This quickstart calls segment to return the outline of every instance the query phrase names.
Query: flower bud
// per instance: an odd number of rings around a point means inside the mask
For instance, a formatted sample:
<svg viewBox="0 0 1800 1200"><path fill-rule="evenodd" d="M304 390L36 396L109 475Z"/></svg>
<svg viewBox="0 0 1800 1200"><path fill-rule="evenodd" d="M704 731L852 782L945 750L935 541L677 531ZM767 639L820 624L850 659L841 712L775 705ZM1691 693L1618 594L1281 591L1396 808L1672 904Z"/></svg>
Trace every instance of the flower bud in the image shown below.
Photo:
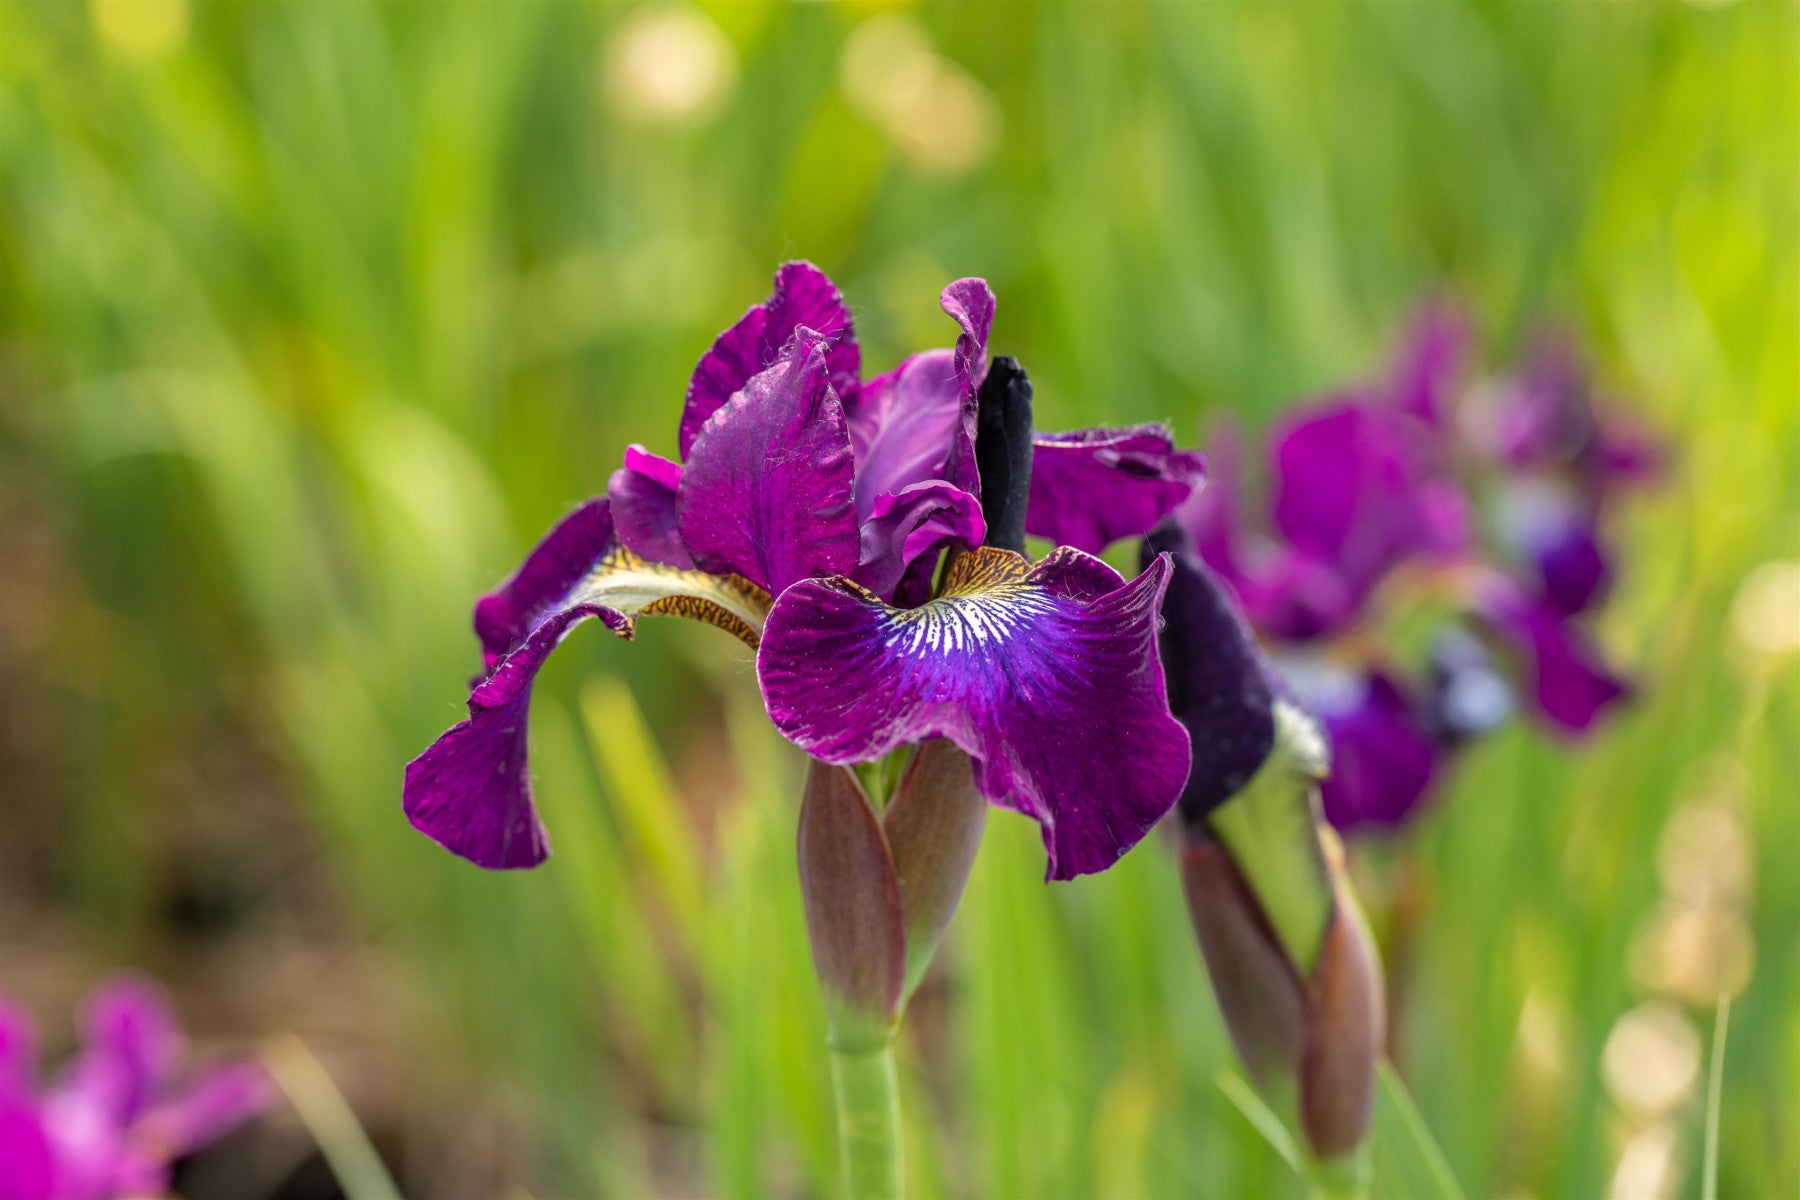
<svg viewBox="0 0 1800 1200"><path fill-rule="evenodd" d="M881 822L854 775L847 769L814 761L810 761L799 823L797 850L803 902L816 973L821 985L834 1042L842 1047L886 1042L898 1017L907 958L898 879Z"/></svg>
<svg viewBox="0 0 1800 1200"><path fill-rule="evenodd" d="M882 819L896 871L905 937L905 980L903 996L911 993L924 974L963 893L985 826L987 803L975 788L972 763L968 755L948 739L935 739L920 745Z"/></svg>

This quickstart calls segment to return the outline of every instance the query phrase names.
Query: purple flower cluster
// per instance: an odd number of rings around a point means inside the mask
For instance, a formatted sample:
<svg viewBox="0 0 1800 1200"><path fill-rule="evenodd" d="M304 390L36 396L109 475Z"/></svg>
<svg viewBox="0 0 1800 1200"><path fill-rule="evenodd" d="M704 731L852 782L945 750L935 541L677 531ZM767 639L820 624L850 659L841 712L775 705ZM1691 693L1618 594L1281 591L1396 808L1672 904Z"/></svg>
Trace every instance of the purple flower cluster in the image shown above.
<svg viewBox="0 0 1800 1200"><path fill-rule="evenodd" d="M1584 621L1605 596L1612 569L1602 538L1603 518L1620 489L1653 477L1660 455L1653 440L1595 402L1585 371L1565 343L1545 339L1516 375L1470 386L1464 373L1469 339L1464 323L1444 308L1428 308L1417 319L1387 380L1322 399L1287 415L1270 433L1264 508L1255 510L1240 479L1239 441L1230 430L1215 440L1211 486L1180 507L1175 520L1211 571L1226 582L1276 668L1278 684L1318 717L1332 742L1332 772L1322 789L1325 814L1339 829L1394 825L1419 808L1455 746L1510 716L1517 676L1535 714L1557 731L1581 735L1630 688L1599 654ZM1409 671L1395 663L1388 635L1396 613L1420 598L1447 610L1423 664Z"/></svg>
<svg viewBox="0 0 1800 1200"><path fill-rule="evenodd" d="M1029 383L1010 359L987 360L995 298L982 279L962 279L945 288L940 304L961 330L954 346L917 353L865 380L851 313L829 278L806 262L780 268L771 296L722 333L695 366L671 459L633 445L606 490L558 524L509 581L477 603L474 623L485 657L461 721L407 767L403 806L415 828L484 868L534 867L549 851L530 796L526 724L532 681L545 658L575 624L591 616L628 638L639 615L683 615L724 628L757 650L757 672L767 709L778 731L820 761L839 766L876 760L905 744L946 737L972 757L976 788L989 801L1040 823L1052 879L1106 869L1171 809L1188 773L1188 737L1168 711L1155 637L1170 564L1160 559L1129 583L1095 555L1115 540L1143 535L1200 486L1206 464L1157 425L1020 439L1006 427L1009 395L1029 437ZM1021 554L1025 532L1059 543L1035 565ZM991 419L1003 435L984 456L979 429Z"/></svg>
<svg viewBox="0 0 1800 1200"><path fill-rule="evenodd" d="M253 1063L231 1063L196 1071L184 1070L185 1042L161 991L146 982L124 978L102 986L90 996L81 1018L81 1049L55 1082L41 1086L36 1079L36 1038L32 1024L24 1012L0 996L0 1196L8 1200L88 1200L165 1195L174 1162L212 1142L265 1107L273 1094L265 1073Z"/></svg>

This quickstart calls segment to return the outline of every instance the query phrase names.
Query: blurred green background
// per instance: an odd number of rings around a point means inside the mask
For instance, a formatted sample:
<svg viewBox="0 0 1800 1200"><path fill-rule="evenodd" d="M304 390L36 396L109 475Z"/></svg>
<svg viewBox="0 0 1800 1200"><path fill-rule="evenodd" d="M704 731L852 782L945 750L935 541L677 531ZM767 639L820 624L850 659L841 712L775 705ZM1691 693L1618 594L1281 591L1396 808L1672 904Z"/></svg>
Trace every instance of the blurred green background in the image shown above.
<svg viewBox="0 0 1800 1200"><path fill-rule="evenodd" d="M994 344L1031 368L1046 428L1169 418L1189 443L1226 411L1256 427L1284 406L1377 371L1413 303L1447 290L1482 318L1488 364L1504 365L1539 318L1561 319L1591 345L1600 381L1668 432L1678 461L1669 486L1631 511L1604 641L1642 675L1643 700L1589 745L1561 746L1521 726L1474 749L1442 801L1399 844L1358 846L1355 867L1394 966L1399 1060L1462 1182L1477 1196L1696 1193L1713 996L1738 991L1724 1065L1721 1191L1775 1196L1800 1190L1800 584L1800 9L1785 3L834 4L601 5L11 0L0 14L0 983L56 1024L97 971L126 963L165 978L203 1042L292 1028L321 1056L409 1190L419 1195L824 1195L836 1187L821 1013L807 959L792 852L798 755L766 726L747 655L717 630L649 621L634 645L583 629L536 688L536 784L557 854L534 874L483 875L410 832L399 811L401 765L455 719L476 655L468 609L567 507L600 490L627 440L669 453L691 363L789 256L815 259L846 289L872 366L951 339L935 295L952 277L985 274L1001 297ZM910 1178L920 1195L1137 1197L1301 1192L1216 1084L1231 1063L1166 853L1153 839L1104 876L1047 889L1034 829L998 816L940 966L912 1009L902 1049Z"/></svg>

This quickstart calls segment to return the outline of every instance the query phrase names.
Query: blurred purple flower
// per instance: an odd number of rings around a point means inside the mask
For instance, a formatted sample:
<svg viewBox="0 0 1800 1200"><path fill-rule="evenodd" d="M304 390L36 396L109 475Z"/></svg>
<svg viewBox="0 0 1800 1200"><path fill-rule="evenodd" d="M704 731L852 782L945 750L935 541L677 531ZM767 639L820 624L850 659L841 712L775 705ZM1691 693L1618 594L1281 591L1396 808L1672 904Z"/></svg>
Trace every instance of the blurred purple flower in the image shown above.
<svg viewBox="0 0 1800 1200"><path fill-rule="evenodd" d="M7 1200L108 1200L115 1197L162 1195L168 1191L173 1163L219 1138L266 1107L274 1094L265 1073L252 1062L229 1063L200 1070L184 1070L185 1043L161 989L145 981L125 977L102 985L87 1000L80 1024L82 1047L57 1082L40 1088L33 1082L34 1035L24 1012L0 998L0 1198Z"/></svg>
<svg viewBox="0 0 1800 1200"><path fill-rule="evenodd" d="M1266 521L1257 520L1239 476L1242 457L1234 430L1215 439L1211 485L1179 508L1177 517L1208 567L1227 584L1255 631L1267 642L1282 684L1317 715L1332 744L1334 767L1322 790L1327 815L1340 829L1398 824L1427 800L1454 748L1511 714L1513 690L1489 650L1514 664L1533 712L1559 731L1581 733L1631 690L1604 662L1580 620L1604 601L1614 574L1601 532L1608 503L1622 488L1655 478L1664 455L1652 437L1593 403L1585 372L1566 342L1543 340L1518 377L1466 392L1467 325L1451 308L1433 304L1414 321L1385 383L1333 396L1288 415L1269 434ZM1453 602L1422 680L1389 664L1382 629L1409 597L1389 580L1408 567L1429 593ZM1480 547L1474 537L1471 494L1492 497L1496 546Z"/></svg>
<svg viewBox="0 0 1800 1200"><path fill-rule="evenodd" d="M976 448L995 298L982 279L962 279L945 288L940 303L961 329L954 347L918 353L865 382L851 314L832 282L807 262L779 269L772 295L721 334L696 367L678 432L679 463L633 445L601 497L565 517L508 582L476 604L485 667L469 697L469 715L407 766L403 805L415 828L485 868L533 867L549 852L528 785L526 718L535 672L572 626L590 616L629 638L639 615L678 614L717 624L756 648L765 703L778 730L820 760L837 766L876 759L903 743L946 736L974 758L976 785L989 802L1022 811L1042 824L1052 879L1105 869L1172 806L1185 773L1185 737L1167 709L1153 631L1168 568L1159 564L1130 584L1091 554L1145 532L1200 485L1205 464L1156 425L1043 437L1008 477L1030 487L1022 527L1069 543L1034 568L1015 547L995 547ZM933 595L935 569L943 551L965 552ZM1101 726L1111 742L1084 735Z"/></svg>

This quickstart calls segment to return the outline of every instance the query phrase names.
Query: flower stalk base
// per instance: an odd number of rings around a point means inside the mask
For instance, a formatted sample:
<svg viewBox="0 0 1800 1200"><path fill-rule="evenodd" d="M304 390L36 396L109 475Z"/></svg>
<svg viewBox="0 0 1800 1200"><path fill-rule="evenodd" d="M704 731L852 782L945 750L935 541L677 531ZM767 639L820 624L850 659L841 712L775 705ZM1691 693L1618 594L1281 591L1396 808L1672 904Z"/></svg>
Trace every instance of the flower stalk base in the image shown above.
<svg viewBox="0 0 1800 1200"><path fill-rule="evenodd" d="M902 1165L898 1083L891 1039L852 1046L832 1045L831 1066L842 1168L848 1200L898 1200L902 1193Z"/></svg>

